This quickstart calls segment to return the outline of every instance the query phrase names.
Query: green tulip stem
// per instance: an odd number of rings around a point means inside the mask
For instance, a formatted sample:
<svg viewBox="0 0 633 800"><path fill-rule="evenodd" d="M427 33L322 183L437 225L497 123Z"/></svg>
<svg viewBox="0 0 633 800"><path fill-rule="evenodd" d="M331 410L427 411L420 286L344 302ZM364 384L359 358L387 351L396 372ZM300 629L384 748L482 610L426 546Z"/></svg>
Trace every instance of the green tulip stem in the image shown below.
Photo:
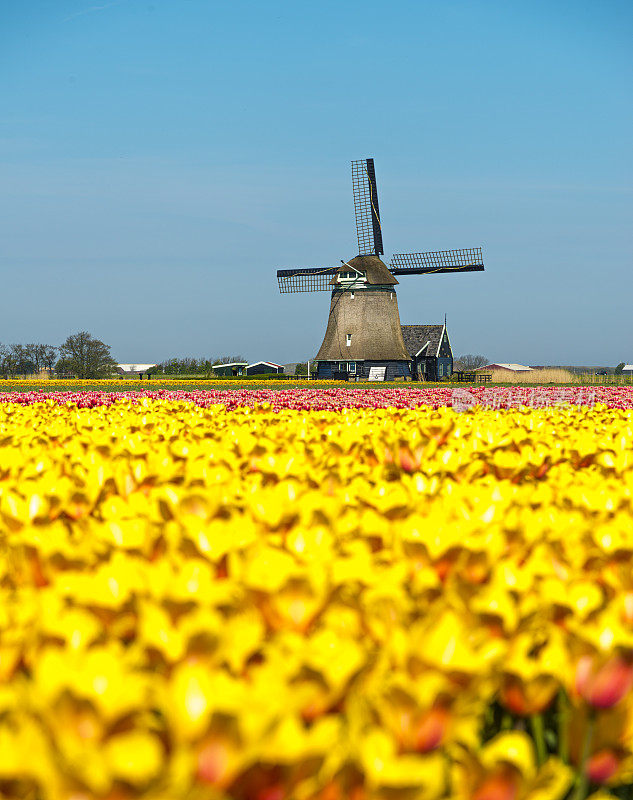
<svg viewBox="0 0 633 800"><path fill-rule="evenodd" d="M570 711L569 700L565 691L562 688L559 693L558 702L558 753L561 760L564 764L569 764L569 721Z"/></svg>
<svg viewBox="0 0 633 800"><path fill-rule="evenodd" d="M543 717L541 713L532 715L530 719L532 732L535 741L538 766L542 766L545 762L547 758L547 754L545 740Z"/></svg>
<svg viewBox="0 0 633 800"><path fill-rule="evenodd" d="M581 760L579 765L579 769L576 780L576 788L571 800L584 800L587 795L589 783L588 777L586 771L587 763L590 753L593 736L595 717L592 709L589 715L583 744Z"/></svg>

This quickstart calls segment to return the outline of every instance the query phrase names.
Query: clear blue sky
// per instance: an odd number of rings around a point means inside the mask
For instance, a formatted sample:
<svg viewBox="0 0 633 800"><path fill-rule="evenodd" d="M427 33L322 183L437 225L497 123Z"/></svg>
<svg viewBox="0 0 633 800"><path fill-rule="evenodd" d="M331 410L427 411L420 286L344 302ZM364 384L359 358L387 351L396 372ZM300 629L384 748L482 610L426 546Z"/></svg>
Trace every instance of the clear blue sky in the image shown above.
<svg viewBox="0 0 633 800"><path fill-rule="evenodd" d="M633 360L633 3L629 0L420 0L295 2L228 0L0 0L0 342L59 342L83 328L109 343L117 360L151 362L174 356L235 354L286 362L314 355L325 332L329 295L279 295L275 277L277 267L333 265L356 254L349 160L375 157L386 253L483 246L486 273L401 278L398 295L402 323L438 323L447 312L454 353L480 352L495 360L527 363L613 364Z"/></svg>

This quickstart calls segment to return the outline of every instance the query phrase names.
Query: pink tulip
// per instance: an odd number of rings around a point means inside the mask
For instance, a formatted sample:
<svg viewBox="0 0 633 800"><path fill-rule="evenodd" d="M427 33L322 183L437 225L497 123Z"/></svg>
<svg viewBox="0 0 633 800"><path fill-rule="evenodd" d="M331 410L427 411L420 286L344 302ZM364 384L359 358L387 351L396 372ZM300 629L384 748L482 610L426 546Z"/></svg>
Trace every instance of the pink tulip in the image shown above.
<svg viewBox="0 0 633 800"><path fill-rule="evenodd" d="M575 683L577 693L593 707L602 709L611 707L620 701L629 691L633 685L633 664L619 656L614 656L602 664L598 663L596 657L589 655L580 658L577 665Z"/></svg>
<svg viewBox="0 0 633 800"><path fill-rule="evenodd" d="M122 401L137 403L144 398L191 402L205 408L218 403L229 410L244 407L253 408L267 403L275 413L288 408L302 411L321 410L339 411L357 408L385 408L408 409L423 407L435 409L453 406L453 390L449 388L397 388L385 385L379 388L322 387L311 389L244 389L230 390L166 389L125 392L87 391L51 392L37 391L0 393L0 401L28 405L51 399L60 405L69 404L82 408L105 406ZM553 405L558 399L560 390L555 387L540 387L537 394L525 387L486 387L477 386L468 388L473 404L496 408L513 408L534 403L538 406ZM595 400L612 408L625 409L633 408L633 387L593 387ZM568 403L587 403L586 388L576 387L566 390L565 399Z"/></svg>

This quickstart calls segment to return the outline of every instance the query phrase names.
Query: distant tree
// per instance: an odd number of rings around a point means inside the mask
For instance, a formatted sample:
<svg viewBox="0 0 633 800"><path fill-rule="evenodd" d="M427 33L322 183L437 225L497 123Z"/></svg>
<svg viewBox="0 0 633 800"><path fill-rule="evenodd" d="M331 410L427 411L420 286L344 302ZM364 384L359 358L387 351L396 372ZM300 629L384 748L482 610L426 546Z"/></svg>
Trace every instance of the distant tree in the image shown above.
<svg viewBox="0 0 633 800"><path fill-rule="evenodd" d="M12 372L13 358L10 348L0 343L0 374L7 379Z"/></svg>
<svg viewBox="0 0 633 800"><path fill-rule="evenodd" d="M55 362L57 348L50 345L30 343L24 346L28 357L32 362L34 366L34 371L38 372L43 369L52 369Z"/></svg>
<svg viewBox="0 0 633 800"><path fill-rule="evenodd" d="M466 371L473 370L486 365L489 363L488 358L482 355L466 354L460 356L454 360L454 370Z"/></svg>
<svg viewBox="0 0 633 800"><path fill-rule="evenodd" d="M80 378L103 378L111 374L117 365L110 353L110 347L87 332L82 331L76 334L69 336L59 348L60 358L65 372L69 372ZM59 372L59 361L56 368Z"/></svg>
<svg viewBox="0 0 633 800"><path fill-rule="evenodd" d="M200 358L186 357L181 359L175 358L169 359L162 362L150 369L150 374L179 375L209 375L211 371L211 367L216 361L210 358ZM230 360L221 363L229 363L232 357L226 357Z"/></svg>
<svg viewBox="0 0 633 800"><path fill-rule="evenodd" d="M621 362L615 367L614 374L618 375L622 374L625 364L625 362Z"/></svg>
<svg viewBox="0 0 633 800"><path fill-rule="evenodd" d="M52 370L54 366L56 358L57 352L57 347L50 345L39 345L40 349L40 356L43 367L46 369Z"/></svg>
<svg viewBox="0 0 633 800"><path fill-rule="evenodd" d="M233 356L224 356L218 357L213 360L213 366L221 364L226 364L238 362L246 362L247 360L244 356L240 355Z"/></svg>
<svg viewBox="0 0 633 800"><path fill-rule="evenodd" d="M11 372L16 375L21 375L25 376L34 372L35 366L27 346L20 344L13 344L9 346L11 362Z"/></svg>
<svg viewBox="0 0 633 800"><path fill-rule="evenodd" d="M58 377L64 377L73 374L71 359L60 358L56 362L54 366L54 370Z"/></svg>
<svg viewBox="0 0 633 800"><path fill-rule="evenodd" d="M295 375L300 376L307 375L307 362L298 362L295 367ZM316 365L312 360L310 363L310 370L311 376L316 375L317 369Z"/></svg>
<svg viewBox="0 0 633 800"><path fill-rule="evenodd" d="M177 374L178 363L177 359L168 359L160 365L164 374L169 375Z"/></svg>

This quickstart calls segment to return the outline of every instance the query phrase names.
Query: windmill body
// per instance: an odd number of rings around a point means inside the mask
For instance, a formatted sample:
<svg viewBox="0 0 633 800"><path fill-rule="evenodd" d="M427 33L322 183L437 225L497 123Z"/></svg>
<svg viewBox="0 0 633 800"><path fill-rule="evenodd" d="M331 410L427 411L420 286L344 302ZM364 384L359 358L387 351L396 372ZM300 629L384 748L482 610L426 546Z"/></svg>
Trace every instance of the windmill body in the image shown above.
<svg viewBox="0 0 633 800"><path fill-rule="evenodd" d="M410 376L410 358L403 341L395 287L398 282L385 265L376 255L362 255L352 259L331 279L332 293L327 326L323 342L315 358L319 378L330 378L340 371L366 377L372 367L385 367L385 379Z"/></svg>
<svg viewBox="0 0 633 800"><path fill-rule="evenodd" d="M480 249L457 250L394 255L388 267L380 258L383 248L375 173L373 159L352 162L352 176L359 255L337 267L284 269L277 272L280 292L331 291L331 300L327 326L323 342L315 358L318 378L343 377L369 378L375 375L385 380L411 378L411 357L404 343L396 295L397 275L448 272L480 271L484 269Z"/></svg>

